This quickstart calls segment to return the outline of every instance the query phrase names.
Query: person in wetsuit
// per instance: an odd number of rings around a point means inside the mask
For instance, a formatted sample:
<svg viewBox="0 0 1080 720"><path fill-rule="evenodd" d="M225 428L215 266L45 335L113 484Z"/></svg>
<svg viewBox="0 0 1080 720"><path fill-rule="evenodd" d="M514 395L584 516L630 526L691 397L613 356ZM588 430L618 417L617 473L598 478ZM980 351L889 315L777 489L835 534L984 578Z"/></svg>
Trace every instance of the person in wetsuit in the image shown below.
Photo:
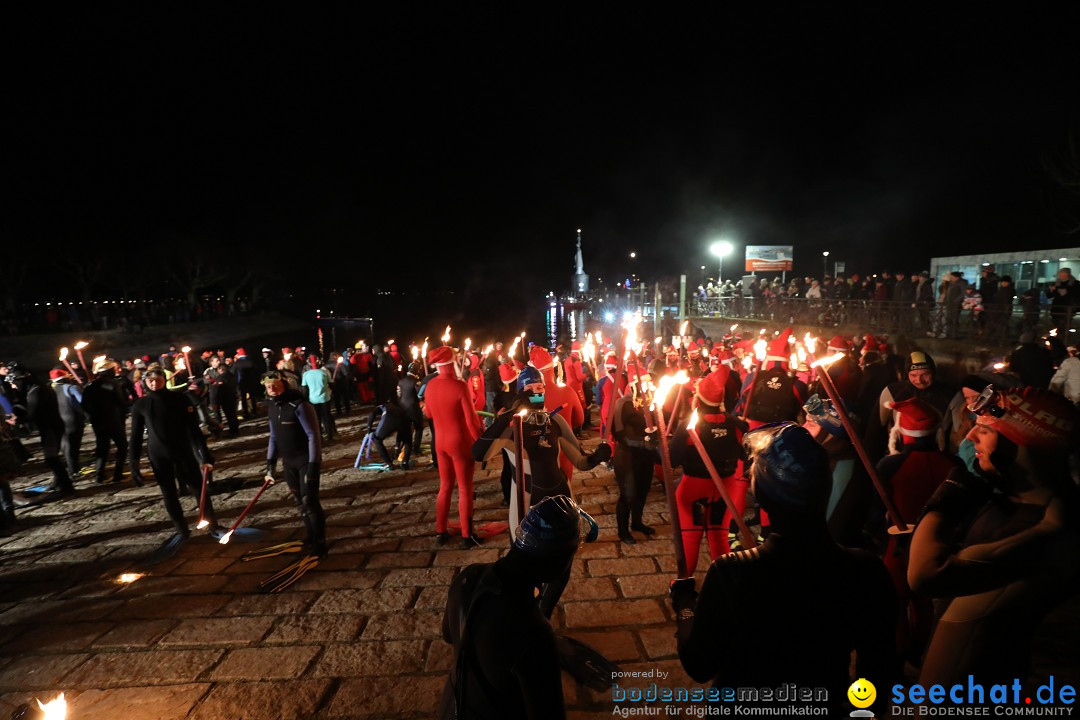
<svg viewBox="0 0 1080 720"><path fill-rule="evenodd" d="M112 481L119 482L123 474L123 463L128 454L128 445L125 433L125 418L128 407L133 398L126 389L123 381L116 376L115 361L105 360L95 368L95 378L83 388L83 408L89 417L95 437L95 467L96 481L101 484L107 481L106 469L110 445L116 444L116 461Z"/></svg>
<svg viewBox="0 0 1080 720"><path fill-rule="evenodd" d="M672 466L684 468L676 489L676 498L688 566L688 575L692 576L696 568L703 536L707 538L710 555L714 560L729 551L729 529L733 518L720 494L684 425L676 430L670 445ZM744 452L741 441L746 428L744 423L723 410L729 369L722 365L699 383L692 402L700 415L696 430L709 457L713 463L738 512L743 513L748 484L743 477Z"/></svg>
<svg viewBox="0 0 1080 720"><path fill-rule="evenodd" d="M82 388L65 368L59 367L50 371L50 378L57 396L59 412L64 423L64 431L61 441L61 448L69 475L73 478L77 476L81 470L80 451L86 420L85 412L82 407Z"/></svg>
<svg viewBox="0 0 1080 720"><path fill-rule="evenodd" d="M581 524L587 517L569 497L559 496L547 498L533 507L522 522L509 552L494 563L469 565L458 574L450 586L442 627L443 641L454 645L454 662L442 694L437 717L441 720L464 720L468 718L512 718L526 720L558 720L566 717L555 632L534 598L535 589L561 576L572 560L582 540Z"/></svg>
<svg viewBox="0 0 1080 720"><path fill-rule="evenodd" d="M25 403L28 418L39 431L44 463L52 473L53 478L47 490L67 495L75 492L64 461L60 458L62 440L65 433L65 425L60 412L58 399L56 393L50 385L40 382L35 375L22 367L11 373L10 380Z"/></svg>
<svg viewBox="0 0 1080 720"><path fill-rule="evenodd" d="M166 374L162 367L156 363L149 366L144 376L149 392L132 406L132 418L129 462L132 476L138 478L144 431L148 432L147 453L167 511L179 536L188 537L190 533L179 499L178 486L186 486L188 493L200 499L202 487L202 474L213 470L213 460L197 421L195 409L184 394L166 390ZM205 519L209 521L212 531L218 527L211 498L207 493Z"/></svg>
<svg viewBox="0 0 1080 720"><path fill-rule="evenodd" d="M878 688L889 688L892 682L894 657L895 593L887 571L879 559L861 551L844 549L830 540L824 519L830 483L828 456L806 429L789 422L747 433L745 440L752 453L752 493L770 515L773 530L762 546L718 557L709 569L698 596L693 577L673 581L670 593L676 614L678 654L683 667L694 680L720 687L776 687L797 677L800 686L828 689L828 717L846 717L851 709L845 694L854 678L872 678ZM769 654L767 662L747 661L747 649L755 647L782 649ZM880 691L873 709L877 718L887 716L887 693ZM856 653L855 676L849 676L853 649Z"/></svg>
<svg viewBox="0 0 1080 720"><path fill-rule="evenodd" d="M919 676L920 683L950 685L973 675L983 686L1027 678L1033 634L1045 615L1073 591L1080 567L1080 531L1077 520L1078 490L1069 478L1068 453L1076 447L1080 414L1067 400L1045 388L998 388L991 384L968 407L978 418L969 435L976 450L976 473L955 469L930 500L912 538L907 577L913 591L939 599L939 615Z"/></svg>
<svg viewBox="0 0 1080 720"><path fill-rule="evenodd" d="M419 455L423 436L424 419L418 392L418 385L423 368L421 362L414 361L409 364L406 374L398 383L397 395L399 404L412 425L412 439L410 444L409 453ZM407 455L405 462L406 468L409 463Z"/></svg>
<svg viewBox="0 0 1080 720"><path fill-rule="evenodd" d="M285 379L278 372L268 372L262 377L268 400L269 438L267 454L267 475L273 476L279 460L282 464L285 479L297 505L307 532L305 543L312 553L324 558L328 551L325 534L325 516L319 500L320 471L322 455L320 430L314 408L298 391L287 387Z"/></svg>
<svg viewBox="0 0 1080 720"><path fill-rule="evenodd" d="M214 413L218 426L227 424L229 430L228 437L233 438L237 437L239 433L239 426L237 414L237 408L240 394L237 376L228 365L222 362L221 358L215 355L210 358L209 366L203 374L209 385L209 410ZM225 423L221 420L224 413Z"/></svg>
<svg viewBox="0 0 1080 720"><path fill-rule="evenodd" d="M403 466L408 467L412 450L411 437L413 430L412 420L401 406L396 402L388 402L374 408L368 422L367 433L373 433L373 443L380 456L389 469L397 469L398 465L394 460L395 456L386 447L384 441L392 435L396 435L396 445L404 448Z"/></svg>
<svg viewBox="0 0 1080 720"><path fill-rule="evenodd" d="M614 408L613 433L616 444L614 452L614 475L619 488L619 496L616 506L616 514L618 537L621 542L628 544L636 544L636 540L631 533L631 529L642 533L647 537L656 533L653 528L644 524L642 518L646 498L652 482L654 465L658 460L654 427L647 427L645 408L651 401L651 394L647 388L652 379L648 373L640 373L639 365L635 360L627 370L632 391L619 398Z"/></svg>
<svg viewBox="0 0 1080 720"><path fill-rule="evenodd" d="M431 351L429 360L438 370L438 376L427 383L424 393L424 413L432 419L435 432L433 442L438 461L440 480L436 509L436 542L441 546L449 540L448 524L452 495L456 485L458 492L458 506L463 547L473 547L483 542L472 530L474 464L472 454L473 444L483 432L483 426L473 406L473 400L467 385L459 376L455 350L448 346L441 346Z"/></svg>

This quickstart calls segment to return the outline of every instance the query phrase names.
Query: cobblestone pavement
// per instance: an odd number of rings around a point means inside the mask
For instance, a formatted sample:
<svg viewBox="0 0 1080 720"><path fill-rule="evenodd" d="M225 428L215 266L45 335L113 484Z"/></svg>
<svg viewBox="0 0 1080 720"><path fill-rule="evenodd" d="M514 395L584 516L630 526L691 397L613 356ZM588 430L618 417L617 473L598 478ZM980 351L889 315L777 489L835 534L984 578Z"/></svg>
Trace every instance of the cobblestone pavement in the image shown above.
<svg viewBox="0 0 1080 720"><path fill-rule="evenodd" d="M19 532L0 541L0 718L6 718L16 704L67 692L72 720L126 719L353 718L431 718L451 660L450 647L440 639L440 624L449 582L464 564L495 560L508 541L503 534L477 549L437 548L433 540L436 474L429 470L377 473L356 471L352 466L362 435L360 414L339 420L340 439L326 449L323 467L324 498L331 548L329 558L281 595L258 595L256 585L291 559L287 556L242 563L238 556L259 545L234 542L225 547L199 532L177 555L131 585L120 585L115 579L172 534L157 488L79 483L77 497L20 512ZM574 475L577 498L602 526L600 541L583 547L574 563L573 577L553 622L563 632L590 643L626 670L661 670L669 674L660 685L691 685L675 657L672 612L665 593L675 570L663 494L654 485L644 520L658 528L659 536L630 547L614 541L615 483L604 467ZM218 482L244 485L213 497L224 524L236 516L260 485L266 441L265 421L246 424L239 439L214 442ZM1056 612L1042 632L1035 664L1038 674L1076 674L1080 610L1075 603ZM299 517L282 483L270 489L246 523L268 530L265 545L303 537ZM564 690L572 719L611 716L610 691L596 693L564 675ZM476 473L477 520L505 520L496 464ZM183 499L194 526L196 499ZM29 467L38 473L30 485L44 480L39 460Z"/></svg>

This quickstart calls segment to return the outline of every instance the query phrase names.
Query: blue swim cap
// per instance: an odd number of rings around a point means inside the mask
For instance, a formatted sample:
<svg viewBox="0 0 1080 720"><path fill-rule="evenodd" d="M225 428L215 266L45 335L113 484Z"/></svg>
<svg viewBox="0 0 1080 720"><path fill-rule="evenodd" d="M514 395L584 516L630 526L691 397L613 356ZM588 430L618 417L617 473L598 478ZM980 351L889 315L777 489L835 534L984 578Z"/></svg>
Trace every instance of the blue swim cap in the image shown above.
<svg viewBox="0 0 1080 720"><path fill-rule="evenodd" d="M514 544L517 549L534 555L551 556L568 555L576 551L582 540L582 525L586 526L586 542L595 539L596 530L594 521L578 507L574 500L563 495L546 498L531 508L522 521L517 531Z"/></svg>
<svg viewBox="0 0 1080 720"><path fill-rule="evenodd" d="M786 422L762 427L747 434L744 439L753 459L752 490L758 500L769 512L781 508L805 510L824 509L830 486L830 478L828 454L806 429L794 423Z"/></svg>
<svg viewBox="0 0 1080 720"><path fill-rule="evenodd" d="M539 371L535 368L531 366L527 366L521 370L517 380L517 388L520 393L528 385L538 383L543 383L542 377Z"/></svg>

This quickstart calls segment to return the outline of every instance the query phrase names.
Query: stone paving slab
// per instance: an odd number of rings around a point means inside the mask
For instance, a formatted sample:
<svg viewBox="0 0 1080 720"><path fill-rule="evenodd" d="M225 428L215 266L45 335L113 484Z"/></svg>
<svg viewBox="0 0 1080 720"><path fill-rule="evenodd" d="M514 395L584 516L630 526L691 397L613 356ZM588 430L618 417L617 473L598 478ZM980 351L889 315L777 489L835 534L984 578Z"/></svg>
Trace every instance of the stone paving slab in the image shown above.
<svg viewBox="0 0 1080 720"><path fill-rule="evenodd" d="M0 718L18 704L64 691L71 702L70 720L106 718L229 720L244 718L430 718L437 706L454 655L440 635L448 584L466 564L495 561L508 545L504 534L471 551L434 544L434 503L439 479L430 468L378 473L351 469L367 414L338 419L341 439L326 448L322 486L332 553L298 583L277 596L256 593L259 582L296 559L293 555L242 563L240 554L257 546L235 542L225 547L199 533L174 556L128 586L115 581L168 537L171 529L156 486L98 485L81 480L76 496L55 504L19 511L19 531L0 542ZM678 664L667 588L675 568L663 494L654 485L644 516L658 534L633 546L616 542L613 511L617 492L611 472L602 467L575 475L575 486L603 529L599 541L582 547L572 567L572 579L552 620L554 627L595 647L626 670L664 669L670 685L694 685ZM240 440L212 444L219 459L217 481L244 481L213 498L223 523L236 516L258 489L266 442L265 421L245 422ZM1049 649L1036 660L1037 671L1047 675L1078 664L1080 601L1054 612L1037 640ZM295 507L284 488L276 488L262 499L247 523L268 530L266 545L304 537ZM571 719L611 717L610 693L590 690L563 673L563 688ZM477 520L504 520L497 460L475 476ZM25 485L38 484L44 477L40 461L33 461ZM193 524L197 514L195 497L181 499ZM699 578L709 564L707 549L701 548Z"/></svg>

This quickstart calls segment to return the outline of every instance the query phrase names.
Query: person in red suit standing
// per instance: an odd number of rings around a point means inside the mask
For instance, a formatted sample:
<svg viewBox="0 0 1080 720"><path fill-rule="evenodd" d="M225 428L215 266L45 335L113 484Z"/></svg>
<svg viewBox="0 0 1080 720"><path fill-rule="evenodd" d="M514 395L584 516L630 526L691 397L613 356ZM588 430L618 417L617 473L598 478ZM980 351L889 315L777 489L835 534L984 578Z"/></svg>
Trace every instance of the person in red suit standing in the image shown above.
<svg viewBox="0 0 1080 720"><path fill-rule="evenodd" d="M580 342L574 341L571 346L571 353L563 362L565 381L566 385L577 395L582 411L582 424L584 424L584 409L589 405L586 401L583 389L585 377L580 356ZM581 425L572 427L576 433L580 433Z"/></svg>
<svg viewBox="0 0 1080 720"><path fill-rule="evenodd" d="M373 357L368 347L361 341L356 344L356 352L350 357L349 362L353 365L361 404L365 405L370 404L374 401L374 393L372 385L373 367Z"/></svg>
<svg viewBox="0 0 1080 720"><path fill-rule="evenodd" d="M888 455L877 464L878 474L888 489L899 514L909 523L920 517L928 501L950 472L962 465L957 459L939 450L936 437L943 417L934 407L916 397L892 403L890 408L897 414L899 431L903 441L903 450L898 454ZM933 617L933 607L929 597L913 594L907 579L908 559L911 535L890 535L883 560L892 577L898 598L897 649L907 659L919 660L929 640Z"/></svg>
<svg viewBox="0 0 1080 720"><path fill-rule="evenodd" d="M435 429L435 450L440 477L436 522L436 542L441 546L449 540L448 523L451 502L454 486L458 488L458 505L463 547L472 547L482 542L473 532L472 522L474 462L472 458L472 447L483 431L482 423L475 410L468 386L458 375L454 348L442 345L430 353L429 362L437 368L438 375L427 384L424 397L425 401L424 412L432 421Z"/></svg>
<svg viewBox="0 0 1080 720"><path fill-rule="evenodd" d="M561 407L560 414L567 422L572 429L580 428L584 421L584 413L577 395L569 386L557 382L555 377L554 360L548 351L541 347L535 346L530 349L530 362L540 373L545 383L545 408L546 412L552 412ZM561 454L560 459L560 465L569 481L572 477L574 466L569 459Z"/></svg>
<svg viewBox="0 0 1080 720"><path fill-rule="evenodd" d="M470 391L472 395L473 406L476 411L484 411L486 404L486 389L483 375L480 369L480 356L475 353L471 353L468 357L469 364L468 383Z"/></svg>

